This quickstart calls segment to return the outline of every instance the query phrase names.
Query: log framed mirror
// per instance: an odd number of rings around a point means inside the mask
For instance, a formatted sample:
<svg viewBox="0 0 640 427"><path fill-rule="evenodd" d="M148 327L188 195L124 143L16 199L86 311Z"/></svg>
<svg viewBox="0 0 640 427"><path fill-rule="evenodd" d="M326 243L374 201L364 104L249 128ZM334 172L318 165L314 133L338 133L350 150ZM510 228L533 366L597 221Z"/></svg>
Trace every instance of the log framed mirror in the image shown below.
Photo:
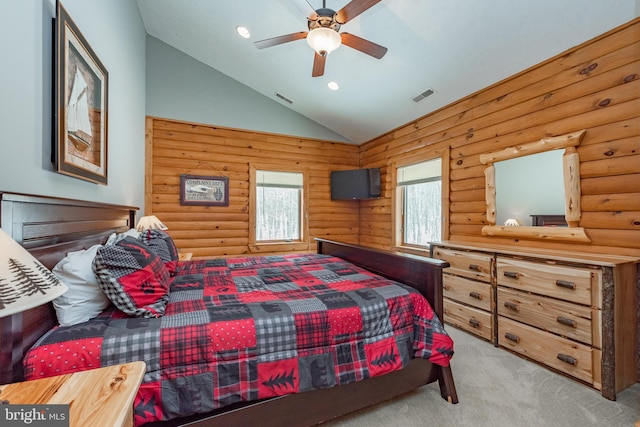
<svg viewBox="0 0 640 427"><path fill-rule="evenodd" d="M485 172L485 192L487 211L487 220L489 224L483 227L482 234L488 236L512 237L525 239L570 241L586 243L591 242L583 228L579 226L581 214L580 205L580 163L577 149L587 130L583 130L559 136L543 138L539 141L507 148L499 151L480 155L480 162L486 165ZM566 227L514 226L496 225L496 171L494 163L559 149L565 149L562 159L564 188Z"/></svg>

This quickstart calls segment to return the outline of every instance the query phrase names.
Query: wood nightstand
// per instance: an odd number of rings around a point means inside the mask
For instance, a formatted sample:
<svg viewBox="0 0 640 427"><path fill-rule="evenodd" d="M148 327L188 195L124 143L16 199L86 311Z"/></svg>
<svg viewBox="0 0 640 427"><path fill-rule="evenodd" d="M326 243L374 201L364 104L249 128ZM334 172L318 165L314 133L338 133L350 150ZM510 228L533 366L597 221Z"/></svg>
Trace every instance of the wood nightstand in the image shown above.
<svg viewBox="0 0 640 427"><path fill-rule="evenodd" d="M133 426L133 406L134 400L145 373L146 363L140 361L46 378L4 385L0 385L0 399L8 400L10 404L70 404L70 411L69 415L71 427L98 426Z"/></svg>
<svg viewBox="0 0 640 427"><path fill-rule="evenodd" d="M185 252L183 253L179 253L179 260L182 261L187 261L192 259L193 253L189 252Z"/></svg>

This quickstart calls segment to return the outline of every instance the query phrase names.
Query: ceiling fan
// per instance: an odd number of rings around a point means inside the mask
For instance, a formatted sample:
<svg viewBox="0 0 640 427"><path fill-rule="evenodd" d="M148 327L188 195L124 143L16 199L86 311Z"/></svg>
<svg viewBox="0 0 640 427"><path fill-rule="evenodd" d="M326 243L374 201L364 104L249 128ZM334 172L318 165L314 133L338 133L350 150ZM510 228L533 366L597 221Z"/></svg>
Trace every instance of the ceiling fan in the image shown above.
<svg viewBox="0 0 640 427"><path fill-rule="evenodd" d="M339 33L340 27L381 1L382 0L353 0L337 12L326 7L326 1L323 0L323 7L314 11L307 19L307 24L309 31L298 32L254 42L257 48L261 49L306 38L310 46L315 50L312 77L318 77L324 75L326 56L343 44L378 59L382 58L387 53L387 48L349 33Z"/></svg>

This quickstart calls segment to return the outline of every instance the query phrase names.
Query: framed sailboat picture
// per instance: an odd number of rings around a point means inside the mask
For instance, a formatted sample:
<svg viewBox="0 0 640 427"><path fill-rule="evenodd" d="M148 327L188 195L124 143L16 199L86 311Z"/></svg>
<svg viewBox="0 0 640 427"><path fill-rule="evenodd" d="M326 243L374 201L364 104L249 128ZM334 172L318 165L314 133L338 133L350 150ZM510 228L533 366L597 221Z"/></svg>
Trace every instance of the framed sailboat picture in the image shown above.
<svg viewBox="0 0 640 427"><path fill-rule="evenodd" d="M108 146L107 142L108 94L108 72L62 5L58 1L55 21L54 60L54 95L55 101L54 112L54 144L52 156L57 172L107 186L107 158Z"/></svg>

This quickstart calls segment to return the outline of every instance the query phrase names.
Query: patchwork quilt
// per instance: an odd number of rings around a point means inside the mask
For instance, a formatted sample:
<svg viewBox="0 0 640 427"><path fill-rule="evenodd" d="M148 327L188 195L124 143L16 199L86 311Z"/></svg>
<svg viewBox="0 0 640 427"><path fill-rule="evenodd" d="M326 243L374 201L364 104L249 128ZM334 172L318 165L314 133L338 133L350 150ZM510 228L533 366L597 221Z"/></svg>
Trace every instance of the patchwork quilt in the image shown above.
<svg viewBox="0 0 640 427"><path fill-rule="evenodd" d="M446 367L453 353L453 343L425 298L412 288L384 278L332 256L316 254L287 255L189 261L179 263L171 284L169 301L164 315L156 318L131 317L112 307L91 321L68 327L57 327L41 338L24 359L26 377L32 379L140 360L147 362L147 371L135 402L135 425L209 411L240 401L247 401L345 384L380 375L402 368L413 358L424 358Z"/></svg>

